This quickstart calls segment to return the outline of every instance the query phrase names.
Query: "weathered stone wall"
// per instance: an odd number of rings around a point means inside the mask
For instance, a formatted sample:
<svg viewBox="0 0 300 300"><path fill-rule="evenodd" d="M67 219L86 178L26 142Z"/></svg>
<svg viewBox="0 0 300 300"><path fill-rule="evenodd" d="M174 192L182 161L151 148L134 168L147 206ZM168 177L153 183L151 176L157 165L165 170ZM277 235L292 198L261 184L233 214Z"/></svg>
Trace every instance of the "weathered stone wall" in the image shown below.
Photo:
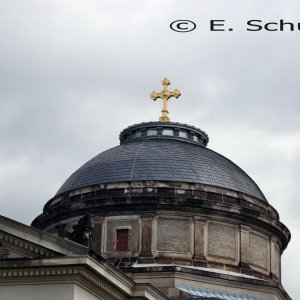
<svg viewBox="0 0 300 300"><path fill-rule="evenodd" d="M106 217L101 219L102 225L101 241L93 241L101 250L102 254L108 257L136 257L140 263L150 262L183 264L187 265L204 266L237 272L242 272L251 275L257 276L260 274L263 276L270 276L276 279L280 279L280 249L277 243L271 242L273 240L267 235L257 231L248 226L231 223L226 220L212 220L212 218L186 216L178 215L155 215L141 216L135 215ZM116 251L116 230L125 228L129 230L129 251ZM99 227L99 217L95 217L95 222Z"/></svg>
<svg viewBox="0 0 300 300"><path fill-rule="evenodd" d="M79 189L53 199L45 207L45 214L35 219L34 224L62 237L67 238L69 232L82 216L87 215L91 216L94 228L94 239L88 244L107 258L122 257L136 257L140 263L172 263L190 265L221 269L280 280L280 256L289 241L290 234L287 228L279 221L278 214L268 203L244 194L216 187L194 184L171 182L146 181L144 182L131 182L113 183ZM129 251L116 251L116 233L117 229L129 229Z"/></svg>
<svg viewBox="0 0 300 300"><path fill-rule="evenodd" d="M211 257L222 258L238 261L238 230L237 226L225 224L226 223L221 223L209 222L207 226L208 228L207 252L207 256Z"/></svg>
<svg viewBox="0 0 300 300"><path fill-rule="evenodd" d="M249 249L250 256L249 261L251 265L261 268L267 271L269 271L269 252L270 244L269 239L266 235L260 234L256 232L251 232L250 235L250 242Z"/></svg>
<svg viewBox="0 0 300 300"><path fill-rule="evenodd" d="M140 250L140 246L141 242L140 237L141 230L140 229L140 220L139 216L129 216L125 217L119 216L121 217L110 217L106 218L103 224L103 230L104 232L102 240L103 248L103 252L106 253L114 254L114 253L118 254L116 250L116 233L118 229L128 229L129 233L128 242L129 250L127 254L133 255L137 255ZM126 254L127 253L121 253Z"/></svg>
<svg viewBox="0 0 300 300"><path fill-rule="evenodd" d="M177 253L180 252L191 252L191 225L189 219L181 219L162 217L157 217L156 236L156 251L168 251Z"/></svg>

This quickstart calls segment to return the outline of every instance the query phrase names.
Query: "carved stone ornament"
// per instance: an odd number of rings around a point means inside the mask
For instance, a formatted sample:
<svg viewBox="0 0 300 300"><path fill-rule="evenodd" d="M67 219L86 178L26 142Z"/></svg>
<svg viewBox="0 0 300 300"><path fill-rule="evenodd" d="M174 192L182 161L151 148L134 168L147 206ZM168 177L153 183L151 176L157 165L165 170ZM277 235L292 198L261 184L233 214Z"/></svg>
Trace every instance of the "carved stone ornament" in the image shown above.
<svg viewBox="0 0 300 300"><path fill-rule="evenodd" d="M5 247L5 246L0 243L0 260L3 260L7 258L9 254L9 249Z"/></svg>

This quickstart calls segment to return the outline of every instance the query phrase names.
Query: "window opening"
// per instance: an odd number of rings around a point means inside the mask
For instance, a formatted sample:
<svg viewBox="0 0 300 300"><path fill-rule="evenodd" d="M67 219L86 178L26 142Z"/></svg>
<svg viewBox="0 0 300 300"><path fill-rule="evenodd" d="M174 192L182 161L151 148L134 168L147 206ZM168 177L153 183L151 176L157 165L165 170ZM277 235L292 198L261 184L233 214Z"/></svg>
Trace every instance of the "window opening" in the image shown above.
<svg viewBox="0 0 300 300"><path fill-rule="evenodd" d="M116 239L117 237L116 244L116 250L119 251L128 251L128 242L129 230L127 229L120 229L116 231Z"/></svg>

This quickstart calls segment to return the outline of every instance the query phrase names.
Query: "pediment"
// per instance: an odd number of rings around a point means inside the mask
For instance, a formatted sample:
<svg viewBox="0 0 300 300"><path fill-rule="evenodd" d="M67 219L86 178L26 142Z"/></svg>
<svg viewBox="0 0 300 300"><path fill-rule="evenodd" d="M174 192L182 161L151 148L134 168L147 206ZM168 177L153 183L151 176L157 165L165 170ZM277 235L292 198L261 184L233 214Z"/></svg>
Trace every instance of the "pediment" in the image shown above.
<svg viewBox="0 0 300 300"><path fill-rule="evenodd" d="M19 249L14 249L9 246L3 245L5 244L0 243L0 261L2 260L13 259L28 258L32 258L32 254L25 253Z"/></svg>
<svg viewBox="0 0 300 300"><path fill-rule="evenodd" d="M61 254L41 246L33 243L29 241L7 233L0 230L0 260L3 260L13 258L31 258L44 257L57 256L61 256Z"/></svg>
<svg viewBox="0 0 300 300"><path fill-rule="evenodd" d="M58 237L48 233L4 217L0 215L0 260L27 258L42 258L64 256L73 256L86 254L88 250L86 247Z"/></svg>

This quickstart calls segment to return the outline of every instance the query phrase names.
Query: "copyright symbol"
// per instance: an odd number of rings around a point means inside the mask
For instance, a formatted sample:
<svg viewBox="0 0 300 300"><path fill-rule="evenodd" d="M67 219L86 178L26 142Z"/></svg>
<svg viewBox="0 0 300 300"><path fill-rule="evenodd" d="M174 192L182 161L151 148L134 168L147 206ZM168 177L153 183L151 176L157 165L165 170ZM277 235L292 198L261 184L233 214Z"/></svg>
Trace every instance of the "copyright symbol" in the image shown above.
<svg viewBox="0 0 300 300"><path fill-rule="evenodd" d="M192 31L196 28L196 24L194 22L187 20L177 20L175 21L174 21L170 24L170 28L174 31L179 32L188 32Z"/></svg>

